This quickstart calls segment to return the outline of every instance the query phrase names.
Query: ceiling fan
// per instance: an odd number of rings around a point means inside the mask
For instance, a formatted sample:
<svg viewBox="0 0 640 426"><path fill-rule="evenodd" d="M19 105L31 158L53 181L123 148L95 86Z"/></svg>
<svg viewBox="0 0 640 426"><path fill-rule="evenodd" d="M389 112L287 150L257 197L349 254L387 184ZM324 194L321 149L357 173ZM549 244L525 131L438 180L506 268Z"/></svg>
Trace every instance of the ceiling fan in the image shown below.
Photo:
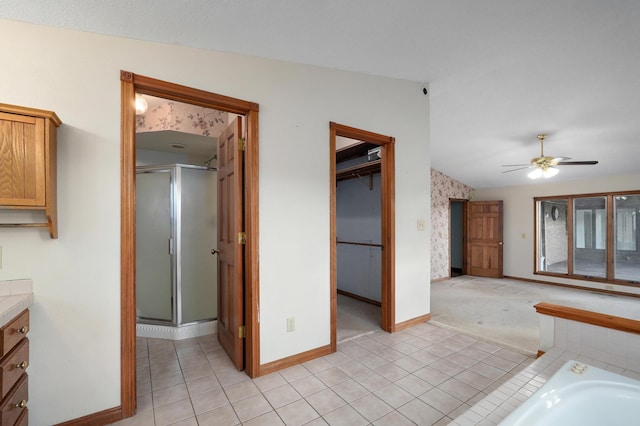
<svg viewBox="0 0 640 426"><path fill-rule="evenodd" d="M541 153L539 157L532 158L529 164L516 164L504 165L501 167L517 167L513 169L504 171L501 173L506 173L531 168L535 168L527 176L532 179L549 178L556 175L559 171L555 166L564 165L593 165L598 164L598 161L568 161L570 157L553 157L544 155L544 141L547 136L546 134L540 134L536 136L540 142L541 148Z"/></svg>

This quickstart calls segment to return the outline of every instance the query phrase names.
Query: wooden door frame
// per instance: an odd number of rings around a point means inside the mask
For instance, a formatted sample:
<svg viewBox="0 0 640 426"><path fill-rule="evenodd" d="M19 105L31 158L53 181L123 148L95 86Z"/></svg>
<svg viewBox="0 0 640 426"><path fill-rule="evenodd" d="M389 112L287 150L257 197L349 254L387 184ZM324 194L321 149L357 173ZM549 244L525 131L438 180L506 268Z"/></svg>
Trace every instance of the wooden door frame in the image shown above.
<svg viewBox="0 0 640 426"><path fill-rule="evenodd" d="M136 163L135 142L135 93L142 93L213 109L244 115L246 120L246 139L244 185L244 224L246 235L245 258L245 295L244 299L245 331L245 371L251 378L260 375L258 310L259 296L259 281L258 184L258 124L259 104L224 96L135 74L128 71L121 71L121 257L121 412L123 419L135 415L137 402L136 383L136 340L135 241L135 167Z"/></svg>
<svg viewBox="0 0 640 426"><path fill-rule="evenodd" d="M381 328L390 333L396 331L395 316L395 138L335 123L330 121L330 286L330 307L331 351L335 352L337 348L337 235L336 226L337 222L336 213L336 137L340 136L374 144L381 146L381 242L383 247L382 257Z"/></svg>
<svg viewBox="0 0 640 426"><path fill-rule="evenodd" d="M458 203L462 204L462 269L461 273L466 276L467 272L467 205L469 201L468 199L464 199L450 198L449 201L449 277L451 277L451 267L452 263L451 258L452 249L451 238L452 233L451 230L452 229L451 216L452 209L451 207L453 203Z"/></svg>

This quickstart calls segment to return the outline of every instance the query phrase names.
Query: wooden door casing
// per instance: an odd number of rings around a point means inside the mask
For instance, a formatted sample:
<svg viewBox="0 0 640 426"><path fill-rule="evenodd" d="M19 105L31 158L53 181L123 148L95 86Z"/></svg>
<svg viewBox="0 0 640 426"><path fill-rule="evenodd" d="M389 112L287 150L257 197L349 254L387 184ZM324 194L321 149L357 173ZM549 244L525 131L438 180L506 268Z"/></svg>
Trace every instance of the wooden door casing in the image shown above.
<svg viewBox="0 0 640 426"><path fill-rule="evenodd" d="M241 371L244 367L244 337L239 329L244 325L243 308L244 289L243 268L243 245L239 239L238 234L242 231L243 221L243 156L239 144L242 131L242 117L237 117L219 137L217 150L218 210L218 302L217 335L219 341L232 360L236 367Z"/></svg>
<svg viewBox="0 0 640 426"><path fill-rule="evenodd" d="M477 201L468 203L467 228L468 232L467 241L467 266L469 275L500 278L503 276L503 201Z"/></svg>
<svg viewBox="0 0 640 426"><path fill-rule="evenodd" d="M137 399L136 372L136 309L135 286L135 176L136 166L135 143L135 94L141 93L219 110L243 116L246 121L246 134L244 156L244 205L242 214L246 233L245 256L243 260L245 284L244 292L245 348L244 372L251 377L257 377L263 374L260 361L260 333L258 317L260 277L259 270L259 161L259 104L140 75L121 69L121 238L121 252L120 256L121 274L121 406L114 409L112 417L102 419L101 424L112 422L135 415ZM55 214L55 185L52 185L51 216ZM55 178L55 167L52 167L51 178ZM56 151L52 149L51 156Z"/></svg>

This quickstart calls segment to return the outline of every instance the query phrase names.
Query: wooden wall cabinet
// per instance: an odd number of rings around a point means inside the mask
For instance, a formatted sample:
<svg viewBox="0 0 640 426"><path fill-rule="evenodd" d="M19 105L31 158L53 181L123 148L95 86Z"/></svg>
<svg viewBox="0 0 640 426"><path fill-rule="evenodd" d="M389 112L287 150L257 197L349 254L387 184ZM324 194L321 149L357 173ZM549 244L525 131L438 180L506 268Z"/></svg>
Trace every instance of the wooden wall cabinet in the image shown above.
<svg viewBox="0 0 640 426"><path fill-rule="evenodd" d="M0 103L0 209L43 210L47 222L39 223L1 223L1 227L47 227L52 238L57 238L57 205L56 201L57 169L57 127L61 126L61 121L54 112Z"/></svg>

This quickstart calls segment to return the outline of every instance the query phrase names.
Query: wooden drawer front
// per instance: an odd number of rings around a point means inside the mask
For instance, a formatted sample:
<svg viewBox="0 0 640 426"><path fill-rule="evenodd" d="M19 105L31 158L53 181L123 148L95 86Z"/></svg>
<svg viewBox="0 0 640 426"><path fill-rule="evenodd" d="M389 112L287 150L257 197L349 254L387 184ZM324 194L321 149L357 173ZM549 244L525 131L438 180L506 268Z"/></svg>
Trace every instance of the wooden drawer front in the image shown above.
<svg viewBox="0 0 640 426"><path fill-rule="evenodd" d="M4 397L25 371L28 365L29 359L29 343L28 338L25 338L19 342L17 346L10 351L0 362L0 399Z"/></svg>
<svg viewBox="0 0 640 426"><path fill-rule="evenodd" d="M25 310L12 321L0 329L0 356L6 355L21 339L25 337L29 330L29 311Z"/></svg>
<svg viewBox="0 0 640 426"><path fill-rule="evenodd" d="M23 374L14 387L0 403L1 414L0 421L0 426L9 426L14 424L22 413L22 412L26 410L26 405L28 401L28 374Z"/></svg>

